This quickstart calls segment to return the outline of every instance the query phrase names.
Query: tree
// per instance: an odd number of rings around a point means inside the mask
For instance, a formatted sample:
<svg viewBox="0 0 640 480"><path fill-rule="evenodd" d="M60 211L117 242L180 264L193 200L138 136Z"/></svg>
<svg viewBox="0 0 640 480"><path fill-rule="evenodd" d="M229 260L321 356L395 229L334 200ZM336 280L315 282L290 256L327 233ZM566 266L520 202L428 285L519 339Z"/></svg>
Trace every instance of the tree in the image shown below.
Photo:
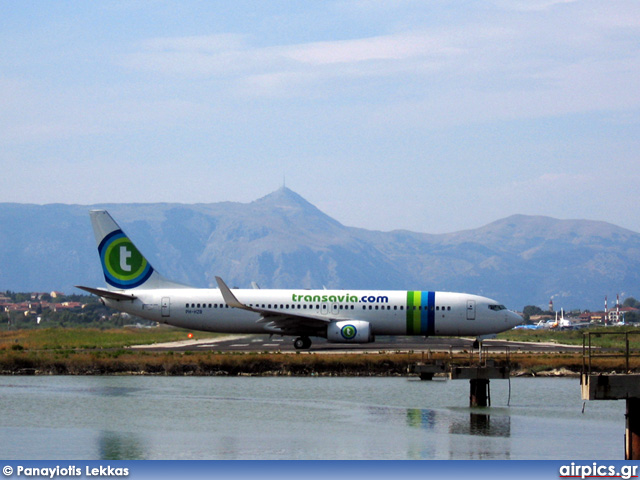
<svg viewBox="0 0 640 480"><path fill-rule="evenodd" d="M529 321L531 316L544 314L545 312L540 308L536 306L530 305L526 306L525 306L523 310L523 314L525 321Z"/></svg>

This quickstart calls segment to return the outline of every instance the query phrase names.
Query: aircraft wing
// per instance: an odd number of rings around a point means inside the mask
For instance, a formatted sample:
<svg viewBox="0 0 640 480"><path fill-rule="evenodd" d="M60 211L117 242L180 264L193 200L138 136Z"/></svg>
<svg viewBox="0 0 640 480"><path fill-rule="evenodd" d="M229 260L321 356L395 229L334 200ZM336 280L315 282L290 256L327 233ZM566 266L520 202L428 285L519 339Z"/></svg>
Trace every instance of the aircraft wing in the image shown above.
<svg viewBox="0 0 640 480"><path fill-rule="evenodd" d="M262 312L262 317L255 323L263 323L270 330L276 330L280 333L285 334L297 334L298 331L311 329L314 330L324 327L332 321L329 319L324 319L300 315L290 314L284 315L280 313L266 312Z"/></svg>
<svg viewBox="0 0 640 480"><path fill-rule="evenodd" d="M135 295L116 292L100 288L94 288L82 286L75 286L78 288L100 297L106 298L114 300L133 300L137 298Z"/></svg>
<svg viewBox="0 0 640 480"><path fill-rule="evenodd" d="M313 329L323 327L332 322L330 318L292 313L283 314L283 312L257 307L251 307L240 302L221 278L216 276L216 280L221 291L224 301L231 307L246 310L261 314L261 318L255 323L265 323L267 327L279 330L283 333L290 331L294 332L302 329L309 328Z"/></svg>

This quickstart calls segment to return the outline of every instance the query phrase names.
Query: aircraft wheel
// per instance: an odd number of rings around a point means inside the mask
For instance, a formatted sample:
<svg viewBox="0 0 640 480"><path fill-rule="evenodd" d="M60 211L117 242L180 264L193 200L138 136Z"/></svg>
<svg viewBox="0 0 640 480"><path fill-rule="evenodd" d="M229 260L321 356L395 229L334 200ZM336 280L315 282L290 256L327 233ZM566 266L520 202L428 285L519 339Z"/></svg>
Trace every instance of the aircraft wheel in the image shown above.
<svg viewBox="0 0 640 480"><path fill-rule="evenodd" d="M475 349L479 349L480 347L480 343L478 339L476 339L473 343L472 348Z"/></svg>
<svg viewBox="0 0 640 480"><path fill-rule="evenodd" d="M298 349L298 350L302 349L306 349L310 348L312 342L311 341L308 337L298 337L293 341L294 348Z"/></svg>

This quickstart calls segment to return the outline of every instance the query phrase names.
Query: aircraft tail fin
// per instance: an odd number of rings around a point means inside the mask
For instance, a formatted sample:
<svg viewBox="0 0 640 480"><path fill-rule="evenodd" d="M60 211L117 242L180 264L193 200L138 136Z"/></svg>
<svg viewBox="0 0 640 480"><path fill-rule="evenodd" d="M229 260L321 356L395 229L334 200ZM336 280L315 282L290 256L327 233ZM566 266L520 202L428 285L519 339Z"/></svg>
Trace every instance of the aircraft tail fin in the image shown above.
<svg viewBox="0 0 640 480"><path fill-rule="evenodd" d="M98 248L101 264L107 285L109 290L131 290L139 288L149 289L160 288L189 288L185 285L169 281L157 272L113 219L106 210L91 210L90 216Z"/></svg>

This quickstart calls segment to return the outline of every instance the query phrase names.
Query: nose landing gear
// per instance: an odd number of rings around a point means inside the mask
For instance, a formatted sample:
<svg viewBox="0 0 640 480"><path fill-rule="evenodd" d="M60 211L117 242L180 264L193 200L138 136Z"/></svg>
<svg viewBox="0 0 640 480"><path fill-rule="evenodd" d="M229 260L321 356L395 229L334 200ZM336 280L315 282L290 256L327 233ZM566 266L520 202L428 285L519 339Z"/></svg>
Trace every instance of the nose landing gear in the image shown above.
<svg viewBox="0 0 640 480"><path fill-rule="evenodd" d="M294 347L298 350L303 349L309 349L312 343L309 337L305 336L301 337L297 337L293 342Z"/></svg>

